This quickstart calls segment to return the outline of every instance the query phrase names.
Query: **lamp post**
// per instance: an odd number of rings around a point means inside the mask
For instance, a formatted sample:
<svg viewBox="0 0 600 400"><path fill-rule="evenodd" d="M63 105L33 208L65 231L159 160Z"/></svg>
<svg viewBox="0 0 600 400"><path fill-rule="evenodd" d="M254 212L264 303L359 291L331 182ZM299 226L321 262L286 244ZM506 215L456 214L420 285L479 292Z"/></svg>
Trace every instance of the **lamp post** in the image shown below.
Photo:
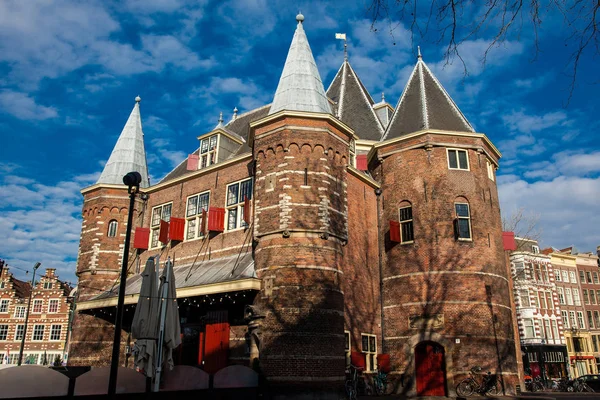
<svg viewBox="0 0 600 400"><path fill-rule="evenodd" d="M22 364L22 360L25 342L28 324L28 320L30 311L31 304L33 292L35 285L35 275L37 270L42 263L38 262L33 266L33 274L31 282L31 289L26 312L24 327L19 354L17 365L19 366Z"/></svg>
<svg viewBox="0 0 600 400"><path fill-rule="evenodd" d="M108 392L108 396L114 396L116 392L117 379L119 363L120 349L120 344L125 293L128 264L129 249L131 234L131 229L133 221L133 211L136 193L139 191L139 185L142 179L140 173L134 171L127 174L123 177L124 184L128 186L128 192L130 196L130 200L123 255L117 306L116 311L115 329L110 370Z"/></svg>
<svg viewBox="0 0 600 400"><path fill-rule="evenodd" d="M572 341L573 343L573 351L575 355L574 354L573 370L574 378L578 376L574 375L579 375L577 369L577 345L579 344L578 341L576 346L576 339L575 335L577 334L579 330L575 327L573 325L570 329Z"/></svg>

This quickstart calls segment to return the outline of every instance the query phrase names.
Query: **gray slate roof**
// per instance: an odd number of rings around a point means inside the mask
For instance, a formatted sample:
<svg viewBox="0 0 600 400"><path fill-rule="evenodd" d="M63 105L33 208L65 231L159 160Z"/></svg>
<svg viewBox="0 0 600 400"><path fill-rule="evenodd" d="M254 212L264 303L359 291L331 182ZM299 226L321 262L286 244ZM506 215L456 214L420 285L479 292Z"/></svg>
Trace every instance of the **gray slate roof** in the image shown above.
<svg viewBox="0 0 600 400"><path fill-rule="evenodd" d="M370 95L347 60L345 60L332 82L327 91L327 96L336 103L335 112L338 117L345 123L349 125L361 139L372 140L376 141L380 140L384 132L383 126L372 107L374 102Z"/></svg>
<svg viewBox="0 0 600 400"><path fill-rule="evenodd" d="M196 263L193 267L191 263L179 265L175 264L173 270L175 276L176 288L179 289L251 278L257 278L254 268L254 260L250 251L240 256L234 255ZM142 278L142 274L138 274L128 278L127 281L125 295L134 295L140 293ZM118 296L118 287L109 292L104 292L91 300L96 300L114 297Z"/></svg>
<svg viewBox="0 0 600 400"><path fill-rule="evenodd" d="M434 129L452 131L474 132L473 128L437 79L423 61L421 57L419 57L397 106L382 140L386 140L399 137L406 134L426 129Z"/></svg>
<svg viewBox="0 0 600 400"><path fill-rule="evenodd" d="M97 183L114 184L123 185L123 176L130 172L135 171L139 172L142 176L141 187L146 187L150 186L144 143L144 138L139 107L139 97L137 97L134 107L124 127Z"/></svg>
<svg viewBox="0 0 600 400"><path fill-rule="evenodd" d="M282 110L315 112L322 113L331 113L331 108L328 100L309 44L302 23L304 18L301 14L297 16L298 24L292 40L283 70L269 114L273 114Z"/></svg>

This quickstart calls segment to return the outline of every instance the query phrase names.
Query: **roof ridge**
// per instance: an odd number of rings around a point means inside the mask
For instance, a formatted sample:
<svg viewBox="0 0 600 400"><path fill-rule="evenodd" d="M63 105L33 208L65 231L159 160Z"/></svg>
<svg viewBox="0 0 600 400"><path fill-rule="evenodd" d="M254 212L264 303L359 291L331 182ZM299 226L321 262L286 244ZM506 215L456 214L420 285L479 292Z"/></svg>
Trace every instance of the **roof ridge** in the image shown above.
<svg viewBox="0 0 600 400"><path fill-rule="evenodd" d="M412 81L414 75L417 70L418 64L413 68L413 71L409 77L406 85L399 100L398 101L393 113L392 117L380 141L386 140L391 128L397 117L399 109Z"/></svg>
<svg viewBox="0 0 600 400"><path fill-rule="evenodd" d="M427 104L427 97L425 87L423 69L423 64L422 59L423 58L419 57L417 64L419 70L420 82L420 87L422 102L423 115L424 129L429 129L429 120Z"/></svg>
<svg viewBox="0 0 600 400"><path fill-rule="evenodd" d="M346 90L346 66L348 63L347 59L345 59L342 65L342 80L340 86L340 93L339 104L337 112L339 118L343 117L342 116L344 99Z"/></svg>
<svg viewBox="0 0 600 400"><path fill-rule="evenodd" d="M267 107L269 107L273 104L272 103L268 103L268 104L258 107L237 115L236 119L232 119L225 124L224 126L226 127L231 124L235 122L236 120L248 115L252 113Z"/></svg>
<svg viewBox="0 0 600 400"><path fill-rule="evenodd" d="M384 129L379 118L375 112L373 108L373 104L371 102L375 103L374 102L367 90L362 83L360 79L350 64L348 60L346 60L351 71L354 77L359 84L360 89L362 94L369 105L370 107L369 108L375 119L382 135L384 133ZM371 97L371 101L369 101L369 97Z"/></svg>

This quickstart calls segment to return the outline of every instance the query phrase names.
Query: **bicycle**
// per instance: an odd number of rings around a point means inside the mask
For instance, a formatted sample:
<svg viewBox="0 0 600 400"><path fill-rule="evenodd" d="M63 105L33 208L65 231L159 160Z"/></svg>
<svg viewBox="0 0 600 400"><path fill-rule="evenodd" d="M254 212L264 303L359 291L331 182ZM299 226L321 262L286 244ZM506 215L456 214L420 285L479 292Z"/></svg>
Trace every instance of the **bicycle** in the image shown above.
<svg viewBox="0 0 600 400"><path fill-rule="evenodd" d="M388 383L387 378L387 374L380 370L379 369L377 375L373 376L373 383L375 394L378 396L385 394L387 390L387 385Z"/></svg>
<svg viewBox="0 0 600 400"><path fill-rule="evenodd" d="M483 375L481 381L478 382L475 376L481 371L481 367L472 367L469 372L470 376L459 383L456 388L456 392L459 396L464 397L469 396L475 392L482 395L495 395L500 393L500 388L495 374L493 375L489 372L485 375Z"/></svg>
<svg viewBox="0 0 600 400"><path fill-rule="evenodd" d="M577 379L573 380L572 386L574 392L595 392L588 384L581 379Z"/></svg>
<svg viewBox="0 0 600 400"><path fill-rule="evenodd" d="M347 396L349 400L356 400L358 393L358 372L364 368L355 366L352 364L350 364L349 369L349 373L350 377L345 381L345 391Z"/></svg>
<svg viewBox="0 0 600 400"><path fill-rule="evenodd" d="M546 390L539 376L538 376L534 379L530 379L525 381L526 390L530 392L542 391Z"/></svg>

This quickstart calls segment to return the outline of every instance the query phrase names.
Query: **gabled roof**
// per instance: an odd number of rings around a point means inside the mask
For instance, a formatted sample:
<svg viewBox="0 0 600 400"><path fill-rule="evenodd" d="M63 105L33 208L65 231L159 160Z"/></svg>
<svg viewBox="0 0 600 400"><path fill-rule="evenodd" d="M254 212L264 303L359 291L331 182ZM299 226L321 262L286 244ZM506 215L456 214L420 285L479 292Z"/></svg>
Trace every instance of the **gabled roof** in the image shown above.
<svg viewBox="0 0 600 400"><path fill-rule="evenodd" d="M139 172L142 177L141 187L150 187L147 165L139 106L141 100L138 95L136 98L136 103L124 127L97 183L114 184L123 185L123 176L130 172L135 171Z"/></svg>
<svg viewBox="0 0 600 400"><path fill-rule="evenodd" d="M471 125L431 71L423 61L419 52L418 60L405 88L382 140L386 140L396 138L406 134L422 130L433 129L451 131L475 132Z"/></svg>
<svg viewBox="0 0 600 400"><path fill-rule="evenodd" d="M343 122L350 126L361 139L372 140L380 140L384 132L383 127L373 108L374 101L360 80L346 58L338 71L327 91L327 96L337 104L335 108L336 116Z"/></svg>
<svg viewBox="0 0 600 400"><path fill-rule="evenodd" d="M322 113L331 113L331 108L324 89L312 52L302 25L304 17L301 13L296 18L298 22L288 53L286 60L272 104L269 115L283 110L294 111L302 111Z"/></svg>

